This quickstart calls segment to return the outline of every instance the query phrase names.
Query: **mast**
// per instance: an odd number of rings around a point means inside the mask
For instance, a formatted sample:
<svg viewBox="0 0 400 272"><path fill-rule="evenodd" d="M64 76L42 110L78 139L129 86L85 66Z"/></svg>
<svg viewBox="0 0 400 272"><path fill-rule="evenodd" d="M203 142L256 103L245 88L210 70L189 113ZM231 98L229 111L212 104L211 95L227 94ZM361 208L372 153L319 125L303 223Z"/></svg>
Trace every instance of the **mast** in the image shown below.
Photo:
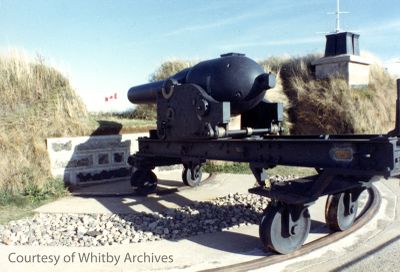
<svg viewBox="0 0 400 272"><path fill-rule="evenodd" d="M340 0L337 0L336 3L336 33L339 33L340 31Z"/></svg>
<svg viewBox="0 0 400 272"><path fill-rule="evenodd" d="M350 13L348 12L340 11L340 0L336 0L336 12L327 13L330 14L334 14L336 17L336 26L334 32L334 33L338 33L341 32L340 25L340 14Z"/></svg>

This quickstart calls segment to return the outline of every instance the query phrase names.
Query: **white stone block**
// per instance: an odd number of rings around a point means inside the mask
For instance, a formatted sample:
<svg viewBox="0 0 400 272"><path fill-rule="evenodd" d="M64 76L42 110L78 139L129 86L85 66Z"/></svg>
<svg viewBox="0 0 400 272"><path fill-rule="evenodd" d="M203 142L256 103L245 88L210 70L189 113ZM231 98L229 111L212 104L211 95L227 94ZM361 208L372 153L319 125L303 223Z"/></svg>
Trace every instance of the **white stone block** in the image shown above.
<svg viewBox="0 0 400 272"><path fill-rule="evenodd" d="M330 77L339 76L344 78L350 86L356 87L357 86L365 86L369 84L369 69L371 63L364 58L354 55L337 55L339 56L324 57L312 63L315 67L315 71L317 79L325 79Z"/></svg>

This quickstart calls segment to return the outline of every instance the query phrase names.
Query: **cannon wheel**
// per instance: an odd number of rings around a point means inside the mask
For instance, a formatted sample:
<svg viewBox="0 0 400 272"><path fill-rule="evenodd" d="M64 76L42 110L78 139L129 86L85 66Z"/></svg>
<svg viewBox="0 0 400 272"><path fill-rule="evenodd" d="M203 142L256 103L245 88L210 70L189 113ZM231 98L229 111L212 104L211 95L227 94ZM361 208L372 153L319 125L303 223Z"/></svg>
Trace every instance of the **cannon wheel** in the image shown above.
<svg viewBox="0 0 400 272"><path fill-rule="evenodd" d="M150 170L146 170L138 169L132 173L131 178L131 185L135 188L135 192L139 195L147 195L151 193L155 192L157 185L158 180L156 175Z"/></svg>
<svg viewBox="0 0 400 272"><path fill-rule="evenodd" d="M351 192L348 191L328 196L326 203L325 212L325 217L327 226L333 231L342 231L347 229L351 227L355 221L358 207L358 198Z"/></svg>
<svg viewBox="0 0 400 272"><path fill-rule="evenodd" d="M185 166L183 171L182 174L182 179L184 184L191 187L194 187L198 186L201 182L202 174L202 170L200 165L196 165L193 169L194 177L192 177L191 169Z"/></svg>
<svg viewBox="0 0 400 272"><path fill-rule="evenodd" d="M260 223L259 230L260 238L265 248L281 254L286 254L298 249L302 246L310 231L311 221L309 212L307 207L296 207L285 204L279 204L275 205L269 205L265 210ZM291 218L296 220L290 223ZM285 227L288 226L289 225L292 227Z"/></svg>

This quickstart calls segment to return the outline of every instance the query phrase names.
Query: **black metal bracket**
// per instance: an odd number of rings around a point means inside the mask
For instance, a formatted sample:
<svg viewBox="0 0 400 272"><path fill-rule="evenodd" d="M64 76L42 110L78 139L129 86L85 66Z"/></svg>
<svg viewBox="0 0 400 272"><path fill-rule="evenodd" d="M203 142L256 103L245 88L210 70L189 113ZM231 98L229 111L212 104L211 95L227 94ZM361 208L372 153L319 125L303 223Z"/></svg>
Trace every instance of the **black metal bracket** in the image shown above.
<svg viewBox="0 0 400 272"><path fill-rule="evenodd" d="M307 203L309 204L301 205L297 205L283 204L285 208L283 215L282 222L282 233L285 237L289 237L296 234L296 230L298 223L299 220L301 216L304 212L312 203Z"/></svg>
<svg viewBox="0 0 400 272"><path fill-rule="evenodd" d="M330 195L348 191L353 195L352 200L357 199L363 190L371 186L372 182L377 181L371 176L366 175L364 176L341 176L337 174L330 173L325 170L323 174L293 180L282 183L275 183L271 188L267 189L261 186L249 189L249 192L252 193L270 198L277 203L284 203L290 205L310 206L321 196L326 195Z"/></svg>
<svg viewBox="0 0 400 272"><path fill-rule="evenodd" d="M265 167L255 164L250 163L249 165L252 172L258 184L263 187L267 184L265 182L268 178L268 174L265 169Z"/></svg>
<svg viewBox="0 0 400 272"><path fill-rule="evenodd" d="M135 168L142 169L151 170L158 166L167 166L182 163L181 159L176 158L164 157L160 157L154 156L155 157L144 156L139 155L141 154L136 154L128 157L128 164Z"/></svg>
<svg viewBox="0 0 400 272"><path fill-rule="evenodd" d="M308 194L311 199L317 199L325 190L331 183L334 178L334 175L330 169L324 169L321 174L318 175L313 184Z"/></svg>

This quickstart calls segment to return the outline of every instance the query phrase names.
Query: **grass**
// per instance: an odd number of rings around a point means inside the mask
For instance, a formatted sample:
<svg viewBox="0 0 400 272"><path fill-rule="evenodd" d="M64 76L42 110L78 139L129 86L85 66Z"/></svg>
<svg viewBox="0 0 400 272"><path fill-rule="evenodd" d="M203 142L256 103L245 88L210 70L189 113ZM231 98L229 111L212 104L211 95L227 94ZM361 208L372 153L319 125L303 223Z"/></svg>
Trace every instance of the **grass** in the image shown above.
<svg viewBox="0 0 400 272"><path fill-rule="evenodd" d="M129 133L146 132L150 129L154 129L156 126L156 120L141 119L131 118L128 114L114 113L90 113L90 121L91 127L95 128L94 131L99 129L100 125L102 128L102 134L118 134Z"/></svg>
<svg viewBox="0 0 400 272"><path fill-rule="evenodd" d="M68 80L55 69L44 64L42 60L32 60L20 54L13 53L6 55L0 56L0 124L0 151L1 155L0 162L0 205L1 215L0 221L4 222L12 218L17 218L28 212L35 206L64 194L65 190L63 182L52 178L50 172L50 166L45 139L49 137L54 137L72 135L84 135L91 131L87 112L85 106L70 86Z"/></svg>
<svg viewBox="0 0 400 272"><path fill-rule="evenodd" d="M7 192L3 191L0 192L0 224L6 223L12 220L15 220L33 215L33 210L38 207L54 200L60 197L68 195L68 191L64 186L64 184L61 180L50 178L43 187L39 187L33 182L26 186L24 193L12 194L8 194Z"/></svg>
<svg viewBox="0 0 400 272"><path fill-rule="evenodd" d="M44 188L51 177L45 139L49 137L54 137L70 135L85 135L90 129L86 108L69 84L68 80L52 67L46 66L43 62L30 60L20 55L14 56L0 56L0 94L2 98L0 102L0 151L2 155L0 162L0 192L5 192L12 195L17 194L23 195L29 186Z"/></svg>
<svg viewBox="0 0 400 272"><path fill-rule="evenodd" d="M11 221L33 216L34 212L33 210L39 206L38 204L34 204L26 203L26 204L19 206L14 205L0 206L0 224L5 224ZM42 204L41 202L40 205Z"/></svg>
<svg viewBox="0 0 400 272"><path fill-rule="evenodd" d="M0 162L0 223L29 214L32 209L46 202L66 194L63 181L53 179L50 172L50 165L46 145L46 138L53 137L124 133L147 131L155 126L154 121L138 120L127 119L122 116L102 114L98 115L89 115L84 104L71 87L67 78L55 69L45 64L42 58L37 60L31 59L18 52L13 52L0 56L0 151L1 155Z"/></svg>

